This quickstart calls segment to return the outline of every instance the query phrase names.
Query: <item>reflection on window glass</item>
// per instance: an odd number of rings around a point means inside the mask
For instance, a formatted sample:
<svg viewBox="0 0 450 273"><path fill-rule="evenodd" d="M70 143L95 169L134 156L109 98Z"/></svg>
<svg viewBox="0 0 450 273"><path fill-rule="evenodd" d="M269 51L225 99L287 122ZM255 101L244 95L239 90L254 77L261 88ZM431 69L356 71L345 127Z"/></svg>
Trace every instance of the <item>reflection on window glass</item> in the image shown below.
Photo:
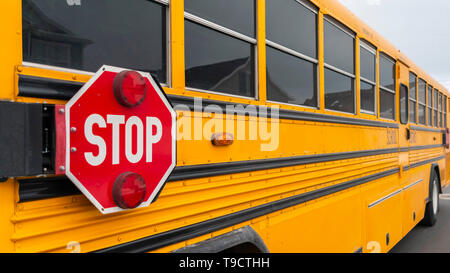
<svg viewBox="0 0 450 273"><path fill-rule="evenodd" d="M426 82L424 80L420 79L419 78L418 93L419 102L425 104L426 96Z"/></svg>
<svg viewBox="0 0 450 273"><path fill-rule="evenodd" d="M267 47L267 98L272 101L309 106L313 107L317 107L316 87L317 77L316 73L317 69L315 64L309 62L269 47Z"/></svg>
<svg viewBox="0 0 450 273"><path fill-rule="evenodd" d="M411 123L417 123L416 112L417 114L417 103L414 101L410 100L409 109L410 114L410 118L409 119Z"/></svg>
<svg viewBox="0 0 450 273"><path fill-rule="evenodd" d="M395 109L394 105L395 99L395 95L392 93L382 90L380 90L380 116L383 118L395 120L395 113L394 109Z"/></svg>
<svg viewBox="0 0 450 273"><path fill-rule="evenodd" d="M409 89L409 97L412 99L416 99L416 88L417 78L415 74L411 73L410 72Z"/></svg>
<svg viewBox="0 0 450 273"><path fill-rule="evenodd" d="M166 82L166 7L160 4L144 0L83 0L80 5L69 5L67 1L43 0L22 0L23 61L88 71L95 72L104 64L150 72L158 76L159 81Z"/></svg>
<svg viewBox="0 0 450 273"><path fill-rule="evenodd" d="M360 69L361 77L373 82L376 82L376 55L363 47L360 47Z"/></svg>
<svg viewBox="0 0 450 273"><path fill-rule="evenodd" d="M419 105L419 123L422 124L426 124L426 106L422 105Z"/></svg>
<svg viewBox="0 0 450 273"><path fill-rule="evenodd" d="M189 21L185 19L185 39L186 75L186 86L197 89L222 92L230 94L252 97L255 95L255 89L254 54L253 45L211 29Z"/></svg>
<svg viewBox="0 0 450 273"><path fill-rule="evenodd" d="M433 103L434 109L434 126L437 127L439 126L438 121L438 91L436 88L434 91Z"/></svg>
<svg viewBox="0 0 450 273"><path fill-rule="evenodd" d="M279 44L313 58L317 58L317 15L312 11L301 4L294 0L283 1L277 0L266 0L266 38L271 41Z"/></svg>
<svg viewBox="0 0 450 273"><path fill-rule="evenodd" d="M215 23L236 31L251 37L255 37L255 0L184 0L185 11Z"/></svg>
<svg viewBox="0 0 450 273"><path fill-rule="evenodd" d="M380 55L379 74L380 72L380 86L384 87L393 91L395 91L395 64L390 60L386 57L382 55Z"/></svg>
<svg viewBox="0 0 450 273"><path fill-rule="evenodd" d="M360 91L361 99L361 110L367 111L373 113L375 112L375 86L372 85L364 82L365 81L361 81Z"/></svg>
<svg viewBox="0 0 450 273"><path fill-rule="evenodd" d="M352 74L355 72L354 65L354 38L333 24L326 20L324 20L324 45L325 63L326 63L340 69Z"/></svg>
<svg viewBox="0 0 450 273"><path fill-rule="evenodd" d="M428 108L428 124L429 126L433 126L433 110L430 108Z"/></svg>
<svg viewBox="0 0 450 273"><path fill-rule="evenodd" d="M326 109L334 110L343 112L354 113L354 79L343 75L328 69L325 69L325 105Z"/></svg>
<svg viewBox="0 0 450 273"><path fill-rule="evenodd" d="M400 111L400 121L402 124L406 124L408 121L408 90L405 85L401 85L400 88L400 105L399 103Z"/></svg>

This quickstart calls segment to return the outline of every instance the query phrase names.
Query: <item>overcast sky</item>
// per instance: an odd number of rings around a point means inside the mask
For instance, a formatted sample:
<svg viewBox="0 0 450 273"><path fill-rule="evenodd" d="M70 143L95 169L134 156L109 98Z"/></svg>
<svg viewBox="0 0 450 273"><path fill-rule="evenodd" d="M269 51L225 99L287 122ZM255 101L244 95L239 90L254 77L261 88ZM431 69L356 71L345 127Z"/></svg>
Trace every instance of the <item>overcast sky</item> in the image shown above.
<svg viewBox="0 0 450 273"><path fill-rule="evenodd" d="M425 1L421 0L339 0L361 19L386 38L418 65L448 89L450 89L450 0L429 0Z"/></svg>

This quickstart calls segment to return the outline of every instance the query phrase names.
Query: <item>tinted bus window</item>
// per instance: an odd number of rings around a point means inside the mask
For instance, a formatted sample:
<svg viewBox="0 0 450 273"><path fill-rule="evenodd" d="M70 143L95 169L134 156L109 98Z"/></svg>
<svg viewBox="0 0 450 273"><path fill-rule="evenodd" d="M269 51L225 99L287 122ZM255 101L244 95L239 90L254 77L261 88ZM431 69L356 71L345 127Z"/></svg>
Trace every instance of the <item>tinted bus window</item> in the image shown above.
<svg viewBox="0 0 450 273"><path fill-rule="evenodd" d="M415 74L414 73L410 73L409 88L409 102L410 100L409 107L409 111L410 115L409 119L411 123L417 123L417 93L416 95L417 90L416 86L417 82L417 78Z"/></svg>
<svg viewBox="0 0 450 273"><path fill-rule="evenodd" d="M278 0L266 0L266 38L271 41L279 44L313 58L317 58L317 14L307 7L294 0L286 0L282 1Z"/></svg>
<svg viewBox="0 0 450 273"><path fill-rule="evenodd" d="M266 26L267 34L266 45L267 96L268 100L311 107L318 107L317 89L317 46L316 42L317 32L317 9L311 5L307 5L301 1L288 0L290 1L266 0Z"/></svg>
<svg viewBox="0 0 450 273"><path fill-rule="evenodd" d="M293 104L317 107L317 96L316 98L317 82L316 65L312 63L288 54L273 48L267 46L267 58L268 62L267 69L267 98L272 101L283 102Z"/></svg>
<svg viewBox="0 0 450 273"><path fill-rule="evenodd" d="M402 84L401 86L400 84L400 101L399 105L400 109L400 121L403 125L404 124L408 123L408 90L406 86Z"/></svg>
<svg viewBox="0 0 450 273"><path fill-rule="evenodd" d="M433 112L432 107L433 87L429 85L428 86L427 99L428 117L428 126L433 126Z"/></svg>
<svg viewBox="0 0 450 273"><path fill-rule="evenodd" d="M236 95L253 97L255 93L254 49L252 44L246 42L190 21L185 20L185 30L186 86L193 88L204 90L211 90Z"/></svg>
<svg viewBox="0 0 450 273"><path fill-rule="evenodd" d="M361 100L360 105L361 111L367 113L375 114L376 94L376 49L362 41L361 40L360 53L360 96Z"/></svg>
<svg viewBox="0 0 450 273"><path fill-rule="evenodd" d="M22 4L23 18L23 61L68 68L95 72L104 64L150 72L156 74L160 82L166 82L166 6L154 2L145 0L83 0L80 5L69 5L67 1L43 0L23 0Z"/></svg>
<svg viewBox="0 0 450 273"><path fill-rule="evenodd" d="M201 17L207 20L252 37L255 37L255 0L184 0L185 11L197 16Z"/></svg>
<svg viewBox="0 0 450 273"><path fill-rule="evenodd" d="M355 39L353 34L343 26L332 18L324 19L324 37L325 75L325 105L326 109L350 113L355 113L355 91L354 93L355 82L354 45Z"/></svg>
<svg viewBox="0 0 450 273"><path fill-rule="evenodd" d="M380 64L379 68L380 72L380 116L383 118L395 120L395 92L396 94L395 87L395 62L389 58L383 55L380 55Z"/></svg>
<svg viewBox="0 0 450 273"><path fill-rule="evenodd" d="M418 89L418 97L419 119L419 123L425 125L426 123L426 83L424 80L420 79L419 78Z"/></svg>

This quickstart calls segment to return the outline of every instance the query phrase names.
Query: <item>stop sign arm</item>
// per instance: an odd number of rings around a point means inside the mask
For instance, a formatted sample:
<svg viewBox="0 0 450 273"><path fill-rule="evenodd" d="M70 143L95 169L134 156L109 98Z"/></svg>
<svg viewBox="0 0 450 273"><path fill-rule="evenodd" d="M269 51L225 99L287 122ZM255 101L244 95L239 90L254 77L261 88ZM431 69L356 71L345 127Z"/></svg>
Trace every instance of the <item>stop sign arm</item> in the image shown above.
<svg viewBox="0 0 450 273"><path fill-rule="evenodd" d="M66 149L66 130L65 105L55 105L55 137L56 141L55 162L54 170L56 175L65 175Z"/></svg>

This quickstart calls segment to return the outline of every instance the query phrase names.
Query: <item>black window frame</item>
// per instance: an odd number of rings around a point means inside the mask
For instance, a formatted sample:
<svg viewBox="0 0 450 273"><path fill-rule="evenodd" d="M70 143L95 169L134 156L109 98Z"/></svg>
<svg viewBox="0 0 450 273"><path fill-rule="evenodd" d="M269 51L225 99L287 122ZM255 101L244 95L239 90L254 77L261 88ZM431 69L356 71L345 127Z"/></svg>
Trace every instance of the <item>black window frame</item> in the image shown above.
<svg viewBox="0 0 450 273"><path fill-rule="evenodd" d="M232 94L218 90L206 90L193 87L189 87L187 84L187 80L185 80L185 89L187 90L213 94L224 96L257 100L259 100L258 84L259 80L259 73L257 55L258 57L257 22L257 18L258 2L260 2L256 0L252 0L255 2L254 9L255 7L255 37L251 37L247 35L231 29L201 17L188 12L184 9L184 25L187 21L201 26L235 39L245 42L251 45L253 49L254 63L253 62L252 67L254 74L252 79L253 81L253 90L249 90L255 95L251 96L247 96ZM184 46L185 53L187 49L186 44ZM186 73L186 63L185 64L185 75ZM186 61L186 55L184 60Z"/></svg>
<svg viewBox="0 0 450 273"><path fill-rule="evenodd" d="M326 15L323 18L323 24L326 21L340 30L347 35L353 38L353 74L344 70L329 64L324 59L324 70L326 75L326 69L351 79L352 84L353 88L352 93L353 91L353 111L349 112L341 111L333 109L326 108L326 90L324 94L325 98L325 110L340 113L355 115L357 114L357 103L356 98L357 98L356 82L357 78L356 77L356 50L355 52L356 44L356 34L353 30L349 29L346 25L341 23L337 20L330 16ZM324 40L325 42L325 31L323 31ZM325 52L323 52L323 53L325 57ZM326 89L326 85L324 88Z"/></svg>
<svg viewBox="0 0 450 273"><path fill-rule="evenodd" d="M272 50L277 50L294 58L311 63L316 67L315 71L316 77L315 82L315 86L316 106L311 106L300 104L291 103L274 100L266 100L269 102L285 105L315 109L320 109L320 80L319 53L319 48L318 44L319 36L319 31L318 27L319 23L319 8L307 1L301 0L294 0L300 5L312 12L316 14L316 29L315 33L316 37L316 58L307 55L283 45L279 42L273 41L266 37L265 44L266 42L266 51L269 46ZM267 72L268 61L266 56L266 74ZM266 97L268 97L269 90L266 87ZM266 12L266 25L267 23L267 10Z"/></svg>

